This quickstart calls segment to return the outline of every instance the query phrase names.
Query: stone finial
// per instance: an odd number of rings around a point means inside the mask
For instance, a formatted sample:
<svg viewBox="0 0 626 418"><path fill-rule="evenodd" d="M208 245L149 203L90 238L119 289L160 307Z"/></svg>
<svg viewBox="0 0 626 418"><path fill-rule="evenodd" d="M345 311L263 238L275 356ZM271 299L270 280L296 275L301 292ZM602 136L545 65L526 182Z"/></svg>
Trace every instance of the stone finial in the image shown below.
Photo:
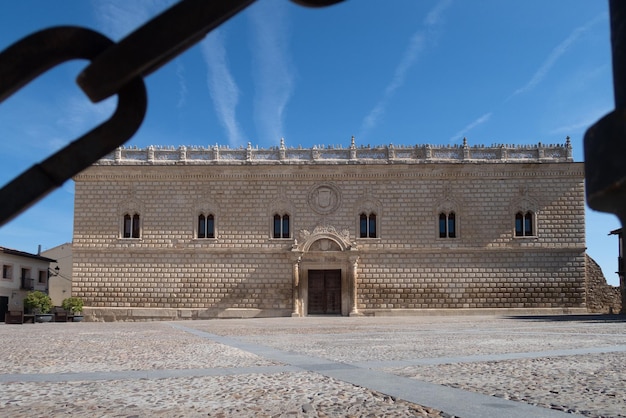
<svg viewBox="0 0 626 418"><path fill-rule="evenodd" d="M281 138L280 143L279 154L279 158L281 161L286 159L286 150L284 138Z"/></svg>
<svg viewBox="0 0 626 418"><path fill-rule="evenodd" d="M467 148L468 144L467 142L467 138L465 136L463 139L463 148Z"/></svg>
<svg viewBox="0 0 626 418"><path fill-rule="evenodd" d="M568 135L566 138L566 145L565 143L566 151L566 159L569 161L573 161L573 152L571 144L570 138Z"/></svg>
<svg viewBox="0 0 626 418"><path fill-rule="evenodd" d="M350 160L353 161L357 160L357 150L355 142L355 138L353 135L351 138L351 144L349 149L350 155Z"/></svg>
<svg viewBox="0 0 626 418"><path fill-rule="evenodd" d="M154 162L155 156L155 150L154 146L150 145L147 150L147 156L148 162Z"/></svg>
<svg viewBox="0 0 626 418"><path fill-rule="evenodd" d="M538 142L537 150L538 154L537 154L539 159L541 160L541 159L545 158L545 151L542 143L540 142Z"/></svg>

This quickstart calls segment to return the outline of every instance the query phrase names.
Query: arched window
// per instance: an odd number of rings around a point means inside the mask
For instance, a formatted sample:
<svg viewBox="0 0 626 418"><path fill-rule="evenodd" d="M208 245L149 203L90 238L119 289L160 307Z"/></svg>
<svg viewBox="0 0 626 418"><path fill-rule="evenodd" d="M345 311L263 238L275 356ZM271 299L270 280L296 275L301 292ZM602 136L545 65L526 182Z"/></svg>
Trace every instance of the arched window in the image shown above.
<svg viewBox="0 0 626 418"><path fill-rule="evenodd" d="M515 236L535 236L534 221L534 214L531 210L524 213L522 212L517 212L515 216Z"/></svg>
<svg viewBox="0 0 626 418"><path fill-rule="evenodd" d="M209 214L205 216L203 213L198 216L198 223L197 238L215 238L215 219L213 214Z"/></svg>
<svg viewBox="0 0 626 418"><path fill-rule="evenodd" d="M289 225L290 220L288 214L280 215L281 214L274 214L273 238L290 238L290 223Z"/></svg>
<svg viewBox="0 0 626 418"><path fill-rule="evenodd" d="M140 216L137 212L132 215L128 213L123 216L123 238L140 238Z"/></svg>
<svg viewBox="0 0 626 418"><path fill-rule="evenodd" d="M454 212L445 213L444 211L439 214L439 238L456 238L456 217Z"/></svg>
<svg viewBox="0 0 626 418"><path fill-rule="evenodd" d="M372 212L368 214L362 212L359 217L360 233L360 238L376 238L377 233L376 218L376 214Z"/></svg>

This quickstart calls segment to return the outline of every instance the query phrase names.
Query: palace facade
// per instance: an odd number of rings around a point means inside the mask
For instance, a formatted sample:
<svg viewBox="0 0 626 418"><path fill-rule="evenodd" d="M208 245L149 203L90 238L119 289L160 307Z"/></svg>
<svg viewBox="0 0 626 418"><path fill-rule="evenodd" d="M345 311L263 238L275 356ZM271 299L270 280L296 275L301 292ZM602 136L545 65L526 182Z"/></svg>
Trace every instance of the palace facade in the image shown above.
<svg viewBox="0 0 626 418"><path fill-rule="evenodd" d="M287 148L284 143L273 149L210 147L149 148L145 149L120 148L75 177L75 218L73 248L73 294L85 298L86 312L94 320L128 320L268 316L421 314L446 311L550 313L586 311L586 273L583 163L573 162L570 142L560 145L508 146L471 146L357 147L353 139L350 148Z"/></svg>

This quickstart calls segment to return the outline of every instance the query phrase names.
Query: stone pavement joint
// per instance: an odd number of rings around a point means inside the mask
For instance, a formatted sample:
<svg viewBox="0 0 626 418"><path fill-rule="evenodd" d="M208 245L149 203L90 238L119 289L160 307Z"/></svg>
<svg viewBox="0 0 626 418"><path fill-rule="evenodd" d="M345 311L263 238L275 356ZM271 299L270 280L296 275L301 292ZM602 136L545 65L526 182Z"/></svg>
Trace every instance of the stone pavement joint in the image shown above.
<svg viewBox="0 0 626 418"><path fill-rule="evenodd" d="M189 332L195 335L254 353L270 359L286 362L294 366L376 391L412 402L466 418L501 418L503 409L507 409L506 416L510 418L525 418L529 417L544 418L571 416L562 412L478 394L440 385L430 383L346 364L330 362L324 359L293 354L279 350L273 350L267 347L239 341L233 338L227 338L175 324L171 325L177 329Z"/></svg>

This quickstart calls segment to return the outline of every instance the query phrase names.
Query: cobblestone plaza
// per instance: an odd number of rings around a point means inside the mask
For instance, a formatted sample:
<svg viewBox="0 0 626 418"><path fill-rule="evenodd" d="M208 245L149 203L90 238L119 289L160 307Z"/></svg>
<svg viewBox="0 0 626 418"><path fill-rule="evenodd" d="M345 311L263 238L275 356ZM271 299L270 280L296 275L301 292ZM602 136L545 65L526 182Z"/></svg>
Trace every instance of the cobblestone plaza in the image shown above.
<svg viewBox="0 0 626 418"><path fill-rule="evenodd" d="M90 416L95 417L378 417L419 416L438 417L554 417L565 416L615 417L626 416L626 322L623 316L580 315L511 317L483 316L341 317L270 318L163 322L67 323L0 325L0 336L6 351L0 362L0 416L20 417Z"/></svg>

